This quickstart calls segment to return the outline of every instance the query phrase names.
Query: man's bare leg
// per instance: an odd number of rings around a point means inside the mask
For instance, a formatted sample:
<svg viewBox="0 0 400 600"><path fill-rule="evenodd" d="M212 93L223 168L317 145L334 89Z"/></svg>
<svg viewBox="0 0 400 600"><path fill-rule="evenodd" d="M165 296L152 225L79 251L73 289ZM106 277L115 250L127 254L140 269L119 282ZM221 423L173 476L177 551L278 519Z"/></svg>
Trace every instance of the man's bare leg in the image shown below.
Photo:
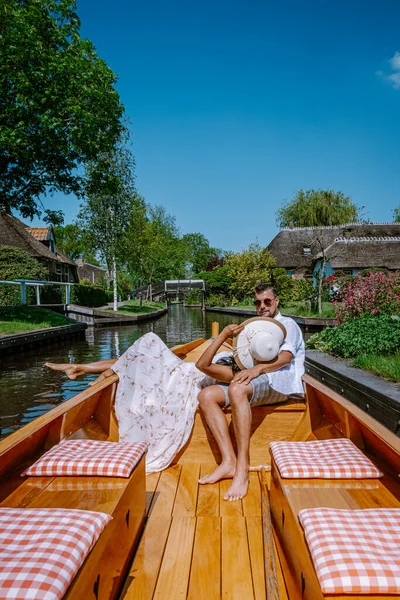
<svg viewBox="0 0 400 600"><path fill-rule="evenodd" d="M212 484L222 479L233 478L236 470L236 456L232 444L229 432L227 421L221 407L225 405L225 395L219 386L215 385L203 389L199 394L199 403L207 423L216 441L221 453L222 460L219 466L211 473L199 479L199 484Z"/></svg>
<svg viewBox="0 0 400 600"><path fill-rule="evenodd" d="M60 371L65 373L69 379L74 380L79 377L86 374L100 374L104 372L110 368L115 363L117 359L110 359L86 364L56 363L45 363L44 367L45 366L53 370Z"/></svg>
<svg viewBox="0 0 400 600"><path fill-rule="evenodd" d="M224 500L233 501L238 500L242 498L247 494L249 482L249 449L252 417L249 401L252 394L252 386L240 383L233 383L228 387L228 392L232 409L232 418L238 450L237 457L237 464L235 473L232 484L229 488L224 496Z"/></svg>

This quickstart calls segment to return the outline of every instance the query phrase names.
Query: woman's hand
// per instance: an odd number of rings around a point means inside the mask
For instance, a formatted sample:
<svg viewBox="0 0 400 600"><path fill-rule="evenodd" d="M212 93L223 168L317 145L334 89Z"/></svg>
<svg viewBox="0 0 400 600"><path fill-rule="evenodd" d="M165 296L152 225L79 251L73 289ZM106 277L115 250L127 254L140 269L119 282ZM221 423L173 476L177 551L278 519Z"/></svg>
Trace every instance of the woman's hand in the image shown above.
<svg viewBox="0 0 400 600"><path fill-rule="evenodd" d="M236 336L244 329L244 325L242 324L230 324L225 327L221 332L225 339Z"/></svg>

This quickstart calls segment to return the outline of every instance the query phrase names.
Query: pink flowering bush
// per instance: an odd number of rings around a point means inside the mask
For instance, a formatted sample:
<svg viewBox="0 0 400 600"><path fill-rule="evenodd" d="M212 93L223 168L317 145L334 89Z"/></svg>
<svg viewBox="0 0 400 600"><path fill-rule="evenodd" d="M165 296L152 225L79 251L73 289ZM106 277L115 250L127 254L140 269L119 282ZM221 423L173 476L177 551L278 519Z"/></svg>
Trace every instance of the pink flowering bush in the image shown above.
<svg viewBox="0 0 400 600"><path fill-rule="evenodd" d="M341 304L334 301L337 318L339 324L359 317L379 315L400 315L400 272L373 272L364 277L359 274L351 281L346 281L340 291L341 299Z"/></svg>

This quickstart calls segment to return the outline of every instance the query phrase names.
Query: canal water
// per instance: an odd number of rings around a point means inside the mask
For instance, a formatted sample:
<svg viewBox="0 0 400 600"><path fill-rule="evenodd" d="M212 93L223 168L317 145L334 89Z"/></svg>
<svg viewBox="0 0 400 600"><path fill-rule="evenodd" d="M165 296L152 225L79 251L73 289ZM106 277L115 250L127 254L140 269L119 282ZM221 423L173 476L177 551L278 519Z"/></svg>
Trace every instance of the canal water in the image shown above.
<svg viewBox="0 0 400 600"><path fill-rule="evenodd" d="M0 373L0 438L4 437L64 401L86 388L89 382L97 376L89 375L75 381L70 381L62 374L52 371L42 365L46 362L83 363L118 357L141 336L148 332L155 332L169 347L203 337L211 337L211 326L213 321L218 321L221 328L230 323L238 323L245 319L241 316L206 313L197 308L186 308L181 305L171 305L167 314L155 320L125 326L111 327L87 328L85 340L67 340L54 344L37 348L31 351L1 358Z"/></svg>

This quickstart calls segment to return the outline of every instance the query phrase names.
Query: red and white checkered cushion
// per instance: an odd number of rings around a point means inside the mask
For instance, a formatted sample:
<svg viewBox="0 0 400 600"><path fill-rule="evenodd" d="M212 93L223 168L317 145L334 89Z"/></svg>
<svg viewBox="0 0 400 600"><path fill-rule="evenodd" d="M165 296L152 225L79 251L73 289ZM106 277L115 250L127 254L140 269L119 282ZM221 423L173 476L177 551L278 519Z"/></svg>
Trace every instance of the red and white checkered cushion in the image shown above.
<svg viewBox="0 0 400 600"><path fill-rule="evenodd" d="M305 531L305 535L320 585L323 593L328 594L400 594L400 509L343 510L326 508L318 508L299 511L299 519Z"/></svg>
<svg viewBox="0 0 400 600"><path fill-rule="evenodd" d="M112 442L93 440L65 440L51 449L21 475L40 476L85 476L128 477L147 448L148 444L144 442L137 443Z"/></svg>
<svg viewBox="0 0 400 600"><path fill-rule="evenodd" d="M50 600L61 599L105 527L112 517L104 513L80 510L54 509L26 509L0 508L0 599L41 599Z"/></svg>
<svg viewBox="0 0 400 600"><path fill-rule="evenodd" d="M305 442L270 442L270 449L282 478L313 478L336 479L350 479L377 478L383 475L368 458L347 438L321 440Z"/></svg>

